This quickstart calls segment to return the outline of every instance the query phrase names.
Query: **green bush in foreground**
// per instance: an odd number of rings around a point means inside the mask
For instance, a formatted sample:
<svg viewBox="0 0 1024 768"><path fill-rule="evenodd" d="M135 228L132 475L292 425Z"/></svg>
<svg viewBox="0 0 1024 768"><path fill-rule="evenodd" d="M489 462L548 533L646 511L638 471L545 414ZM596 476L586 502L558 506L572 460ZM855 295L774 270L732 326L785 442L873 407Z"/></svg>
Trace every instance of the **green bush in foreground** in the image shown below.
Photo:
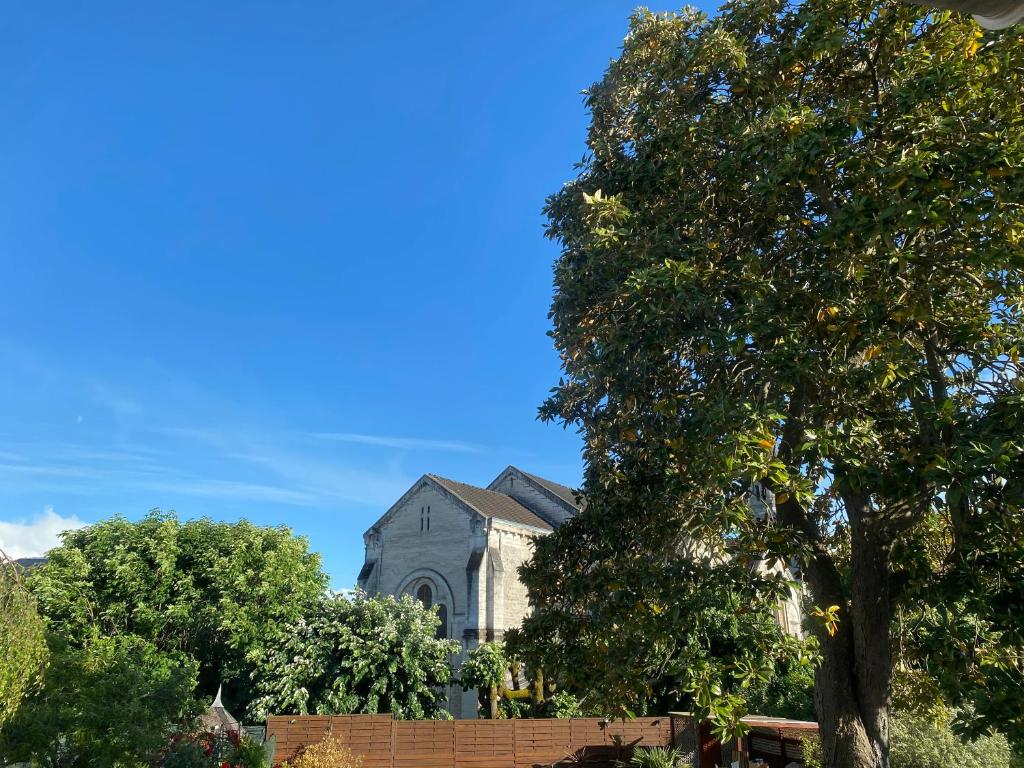
<svg viewBox="0 0 1024 768"><path fill-rule="evenodd" d="M973 741L962 740L945 723L937 724L925 717L913 715L897 715L892 719L890 741L890 768L937 768L941 766L955 766L959 768L1006 768L1010 766L1012 753L1006 737L999 733L981 737Z"/></svg>
<svg viewBox="0 0 1024 768"><path fill-rule="evenodd" d="M899 713L891 718L889 768L1012 768L1019 765L1019 759L1015 759L1006 736L998 733L981 737L973 741L964 740L951 730L947 722L937 722L933 719L922 715ZM820 742L814 737L804 741L806 768L821 768Z"/></svg>
<svg viewBox="0 0 1024 768"><path fill-rule="evenodd" d="M47 653L43 622L37 611L35 600L22 584L16 565L9 561L0 552L0 729L13 717L23 699L40 679Z"/></svg>
<svg viewBox="0 0 1024 768"><path fill-rule="evenodd" d="M683 765L682 756L678 750L671 748L654 747L647 749L635 749L629 761L624 764L627 768L674 768Z"/></svg>
<svg viewBox="0 0 1024 768"><path fill-rule="evenodd" d="M163 745L172 726L196 715L196 703L192 695L196 680L196 663L179 653L164 653L146 640L133 636L95 637L80 648L68 646L62 639L50 637L50 660L40 690L24 700L15 717L0 734L0 763L25 762L44 768L124 768L150 762Z"/></svg>

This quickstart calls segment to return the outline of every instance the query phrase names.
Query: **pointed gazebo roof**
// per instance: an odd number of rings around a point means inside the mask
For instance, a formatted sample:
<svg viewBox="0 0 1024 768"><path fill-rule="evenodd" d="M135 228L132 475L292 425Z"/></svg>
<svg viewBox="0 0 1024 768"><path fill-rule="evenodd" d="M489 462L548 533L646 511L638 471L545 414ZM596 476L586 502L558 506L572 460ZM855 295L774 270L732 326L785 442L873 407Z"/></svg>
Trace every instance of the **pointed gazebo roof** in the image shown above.
<svg viewBox="0 0 1024 768"><path fill-rule="evenodd" d="M240 727L239 723L224 707L221 699L222 687L219 685L216 698L205 713L199 717L199 721L204 730L216 733L233 730L237 731Z"/></svg>

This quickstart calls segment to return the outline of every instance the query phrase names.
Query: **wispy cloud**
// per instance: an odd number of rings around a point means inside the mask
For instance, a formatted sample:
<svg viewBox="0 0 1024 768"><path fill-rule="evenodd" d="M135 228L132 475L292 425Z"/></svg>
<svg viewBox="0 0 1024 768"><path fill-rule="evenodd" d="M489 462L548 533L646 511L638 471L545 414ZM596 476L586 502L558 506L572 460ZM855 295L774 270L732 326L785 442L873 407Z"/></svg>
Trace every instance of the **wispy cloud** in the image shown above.
<svg viewBox="0 0 1024 768"><path fill-rule="evenodd" d="M46 507L43 513L31 521L6 522L0 521L0 548L10 557L16 559L26 557L39 557L60 544L59 535L64 531L84 527L85 523L76 516L65 517L58 514L50 507Z"/></svg>
<svg viewBox="0 0 1024 768"><path fill-rule="evenodd" d="M213 499L227 499L243 501L268 502L302 506L311 506L319 503L316 494L284 487L264 484L212 479L189 479L181 478L150 481L131 481L126 484L143 490Z"/></svg>
<svg viewBox="0 0 1024 768"><path fill-rule="evenodd" d="M30 492L47 498L105 500L113 493L131 503L172 508L189 498L260 503L335 511L354 505L379 508L389 506L413 480L402 468L403 449L468 452L479 450L476 446L453 440L430 440L341 433L331 439L312 438L310 425L290 425L272 413L253 411L157 367L144 368L146 388L139 387L138 370L126 380L64 370L38 362L31 351L8 350L0 338L0 360L18 372L24 389L42 381L56 394L72 391L75 410L63 415L74 422L73 433L46 422L27 422L0 430L0 483L12 498ZM343 445L330 439L392 448L390 456L367 451L341 450ZM0 518L13 519L0 510Z"/></svg>
<svg viewBox="0 0 1024 768"><path fill-rule="evenodd" d="M442 451L464 453L481 453L483 449L479 446L465 442L452 440L394 436L388 436L354 433L332 432L311 433L312 437L324 440L383 447L404 450Z"/></svg>

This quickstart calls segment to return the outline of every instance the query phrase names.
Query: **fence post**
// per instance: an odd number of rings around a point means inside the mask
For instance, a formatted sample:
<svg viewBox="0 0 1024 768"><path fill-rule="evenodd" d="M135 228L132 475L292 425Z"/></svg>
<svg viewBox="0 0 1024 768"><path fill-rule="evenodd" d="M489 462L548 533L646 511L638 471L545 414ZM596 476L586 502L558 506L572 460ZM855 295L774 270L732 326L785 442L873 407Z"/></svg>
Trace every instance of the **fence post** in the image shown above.
<svg viewBox="0 0 1024 768"><path fill-rule="evenodd" d="M392 714L390 725L390 739L391 743L390 758L390 768L394 768L395 764L396 742L396 730L397 732L396 720Z"/></svg>

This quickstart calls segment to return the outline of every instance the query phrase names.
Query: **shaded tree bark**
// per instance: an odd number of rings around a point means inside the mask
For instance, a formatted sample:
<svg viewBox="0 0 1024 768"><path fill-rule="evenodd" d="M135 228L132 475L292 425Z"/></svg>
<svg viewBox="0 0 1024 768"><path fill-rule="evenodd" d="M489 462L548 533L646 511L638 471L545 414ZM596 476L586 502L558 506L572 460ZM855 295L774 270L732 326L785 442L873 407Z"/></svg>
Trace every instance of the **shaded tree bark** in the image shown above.
<svg viewBox="0 0 1024 768"><path fill-rule="evenodd" d="M820 630L822 661L816 675L815 695L821 733L824 764L838 768L887 768L889 739L889 700L892 666L890 640L891 601L889 591L889 562L887 546L872 528L878 523L867 497L843 487L841 493L851 526L852 543L849 594L845 595L833 563L814 562L808 570L807 579L815 598L821 605L840 605L839 621L834 636Z"/></svg>
<svg viewBox="0 0 1024 768"><path fill-rule="evenodd" d="M890 589L888 540L880 514L873 509L868 495L840 480L839 489L851 529L850 583L846 588L834 560L822 542L818 528L792 496L776 510L780 522L799 531L811 545L813 554L805 566L805 577L815 603L821 607L839 606L839 620L832 635L820 624L816 629L821 645L821 663L816 673L815 694L824 764L832 768L888 768L889 734L889 700L892 669L890 627L892 604ZM795 448L804 438L804 416L807 402L813 395L805 384L794 393L779 449L779 458L788 463L793 457Z"/></svg>

